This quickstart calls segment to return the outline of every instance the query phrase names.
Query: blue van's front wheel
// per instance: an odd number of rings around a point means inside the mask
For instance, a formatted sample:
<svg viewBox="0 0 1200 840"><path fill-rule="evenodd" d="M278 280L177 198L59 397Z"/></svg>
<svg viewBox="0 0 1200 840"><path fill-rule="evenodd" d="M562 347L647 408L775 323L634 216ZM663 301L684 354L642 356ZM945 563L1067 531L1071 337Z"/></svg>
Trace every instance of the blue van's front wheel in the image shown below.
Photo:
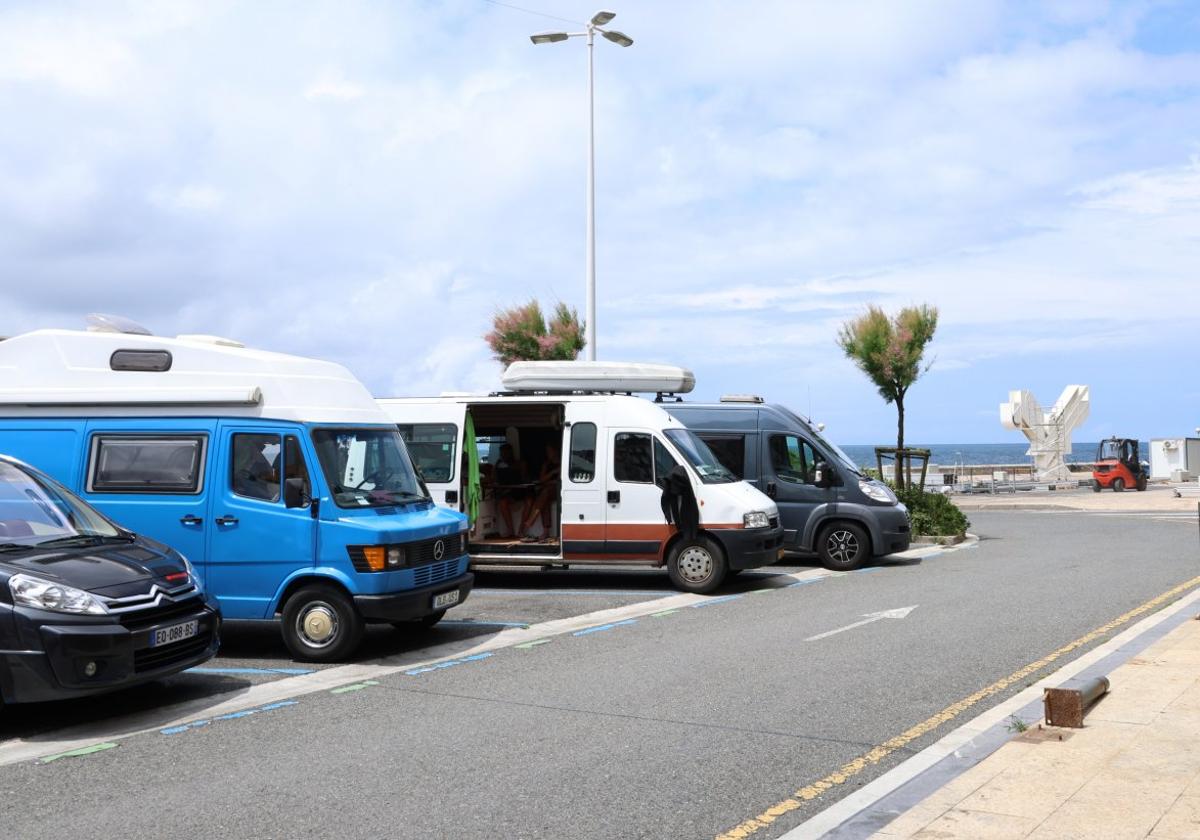
<svg viewBox="0 0 1200 840"><path fill-rule="evenodd" d="M314 585L300 589L289 598L284 607L281 624L283 638L290 652L299 660L321 662L338 661L348 656L357 648L363 633L363 621L351 602L343 593L331 586Z"/></svg>

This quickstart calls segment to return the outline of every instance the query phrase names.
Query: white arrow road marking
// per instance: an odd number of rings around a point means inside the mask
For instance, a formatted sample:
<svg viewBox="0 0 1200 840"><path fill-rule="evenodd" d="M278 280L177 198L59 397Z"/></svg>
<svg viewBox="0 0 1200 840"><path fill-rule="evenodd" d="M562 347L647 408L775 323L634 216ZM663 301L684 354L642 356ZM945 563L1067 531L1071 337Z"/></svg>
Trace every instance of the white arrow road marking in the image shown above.
<svg viewBox="0 0 1200 840"><path fill-rule="evenodd" d="M917 605L866 614L863 620L829 631L804 639L809 642L829 637L839 633L872 623L885 618L896 619L902 619L912 612Z"/></svg>

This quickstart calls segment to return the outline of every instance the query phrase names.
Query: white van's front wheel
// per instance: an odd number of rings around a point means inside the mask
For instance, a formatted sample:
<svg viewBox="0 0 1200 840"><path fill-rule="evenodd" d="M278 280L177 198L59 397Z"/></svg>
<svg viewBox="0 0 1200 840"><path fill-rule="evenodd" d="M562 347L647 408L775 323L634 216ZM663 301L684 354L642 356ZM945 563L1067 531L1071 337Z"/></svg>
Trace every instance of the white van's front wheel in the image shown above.
<svg viewBox="0 0 1200 840"><path fill-rule="evenodd" d="M722 549L711 539L705 536L698 536L692 540L682 540L674 545L668 558L668 573L674 586L683 591L704 594L710 593L720 586L727 574L727 564Z"/></svg>
<svg viewBox="0 0 1200 840"><path fill-rule="evenodd" d="M363 631L363 622L356 609L346 596L333 587L317 585L302 588L292 595L284 606L281 624L282 636L290 652L299 660L322 662L337 661L346 657L359 645Z"/></svg>

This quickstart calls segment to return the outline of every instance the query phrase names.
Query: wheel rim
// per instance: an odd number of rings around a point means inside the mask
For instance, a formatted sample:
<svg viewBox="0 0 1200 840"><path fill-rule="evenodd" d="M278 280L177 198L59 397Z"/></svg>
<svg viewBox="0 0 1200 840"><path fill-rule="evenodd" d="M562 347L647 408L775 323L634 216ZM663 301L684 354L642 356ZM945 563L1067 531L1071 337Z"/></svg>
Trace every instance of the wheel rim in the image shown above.
<svg viewBox="0 0 1200 840"><path fill-rule="evenodd" d="M314 649L323 649L333 645L339 634L339 623L336 610L325 601L314 601L305 605L296 618L296 635L305 646Z"/></svg>
<svg viewBox="0 0 1200 840"><path fill-rule="evenodd" d="M860 545L857 536L851 531L844 529L839 529L830 533L826 541L827 554L832 561L839 564L845 564L853 562L857 557L860 549Z"/></svg>
<svg viewBox="0 0 1200 840"><path fill-rule="evenodd" d="M686 581L693 584L705 582L713 574L714 562L711 553L699 546L691 546L684 550L679 556L677 564L680 575Z"/></svg>

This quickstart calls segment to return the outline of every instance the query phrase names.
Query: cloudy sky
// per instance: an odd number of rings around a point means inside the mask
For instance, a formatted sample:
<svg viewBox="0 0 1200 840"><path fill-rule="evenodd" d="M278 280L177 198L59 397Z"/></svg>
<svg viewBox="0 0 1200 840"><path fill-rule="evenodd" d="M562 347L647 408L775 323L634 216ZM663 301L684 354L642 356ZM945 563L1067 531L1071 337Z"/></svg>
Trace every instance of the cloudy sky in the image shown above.
<svg viewBox="0 0 1200 840"><path fill-rule="evenodd" d="M696 371L699 397L753 391L813 414L840 443L882 443L894 437L894 413L835 346L838 325L873 302L890 309L926 301L942 312L930 372L909 394L909 440L923 443L1022 440L999 426L997 408L1010 389L1029 388L1048 406L1067 383L1091 385L1091 417L1075 439L1192 434L1200 420L1200 4L1192 2L794 0L641 2L620 6L614 24L637 40L633 48L597 44L599 358L679 363ZM202 332L345 363L380 396L497 388L499 369L481 340L496 309L532 298L584 307L585 48L579 41L532 47L528 34L571 25L485 0L330 2L9 2L0 11L0 335L46 326L76 327L90 311L124 314L163 334ZM596 10L578 0L515 0L512 4L577 22Z"/></svg>

